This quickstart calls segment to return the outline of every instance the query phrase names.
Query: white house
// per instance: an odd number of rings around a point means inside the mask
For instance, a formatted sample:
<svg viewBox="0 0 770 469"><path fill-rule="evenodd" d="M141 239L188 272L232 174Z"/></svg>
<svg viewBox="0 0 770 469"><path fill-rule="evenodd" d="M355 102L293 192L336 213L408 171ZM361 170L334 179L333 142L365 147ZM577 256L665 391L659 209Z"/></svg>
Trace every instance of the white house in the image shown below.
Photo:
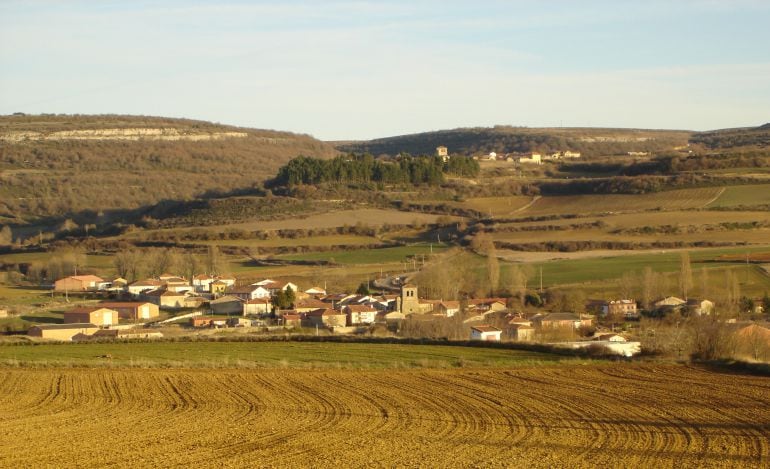
<svg viewBox="0 0 770 469"><path fill-rule="evenodd" d="M530 153L525 156L519 158L519 163L528 164L538 164L538 165L542 164L542 155L539 153Z"/></svg>
<svg viewBox="0 0 770 469"><path fill-rule="evenodd" d="M272 297L270 290L263 286L249 285L251 286L238 287L231 290L226 293L239 297L245 300L264 299Z"/></svg>
<svg viewBox="0 0 770 469"><path fill-rule="evenodd" d="M346 315L347 325L349 326L366 324L367 325L372 324L376 321L377 310L371 306L361 305L348 305L343 308L343 311Z"/></svg>
<svg viewBox="0 0 770 469"><path fill-rule="evenodd" d="M501 341L501 336L502 330L496 327L487 325L479 325L471 327L471 340L494 341Z"/></svg>

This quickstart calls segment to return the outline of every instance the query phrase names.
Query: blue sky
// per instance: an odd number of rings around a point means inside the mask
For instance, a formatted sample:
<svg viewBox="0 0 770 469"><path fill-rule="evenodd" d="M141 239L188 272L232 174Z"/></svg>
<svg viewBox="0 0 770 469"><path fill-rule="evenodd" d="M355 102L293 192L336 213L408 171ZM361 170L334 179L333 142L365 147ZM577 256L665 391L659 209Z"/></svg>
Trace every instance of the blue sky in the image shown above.
<svg viewBox="0 0 770 469"><path fill-rule="evenodd" d="M575 1L223 1L4 1L0 2L0 113L113 113L186 117L244 126L295 131L326 139L361 139L456 127L501 125L546 126L599 126L692 129L696 130L757 125L770 121L770 0Z"/></svg>

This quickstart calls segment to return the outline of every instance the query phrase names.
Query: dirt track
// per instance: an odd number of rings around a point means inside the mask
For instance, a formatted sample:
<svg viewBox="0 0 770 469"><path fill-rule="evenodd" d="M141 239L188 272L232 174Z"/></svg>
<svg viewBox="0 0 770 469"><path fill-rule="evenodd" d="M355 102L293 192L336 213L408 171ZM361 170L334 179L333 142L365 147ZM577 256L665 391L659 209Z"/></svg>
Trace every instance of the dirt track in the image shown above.
<svg viewBox="0 0 770 469"><path fill-rule="evenodd" d="M767 467L770 462L770 378L725 374L681 366L602 365L569 367L559 366L517 369L366 371L346 370L99 369L0 369L0 466L227 466L394 466L465 467L474 466L569 467L613 465L618 467L681 466Z"/></svg>

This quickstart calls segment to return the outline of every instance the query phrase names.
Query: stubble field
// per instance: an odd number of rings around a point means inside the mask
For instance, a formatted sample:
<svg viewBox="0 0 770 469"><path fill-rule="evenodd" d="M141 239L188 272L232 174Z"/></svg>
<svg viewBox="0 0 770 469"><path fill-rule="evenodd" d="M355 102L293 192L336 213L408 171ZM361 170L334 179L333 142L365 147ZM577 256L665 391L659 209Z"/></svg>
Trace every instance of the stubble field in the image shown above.
<svg viewBox="0 0 770 469"><path fill-rule="evenodd" d="M588 467L612 465L619 467L768 467L770 452L770 379L726 374L680 365L603 364L516 368L375 370L329 369L264 369L0 368L0 467L95 466L231 467L235 466L312 467L416 467Z"/></svg>

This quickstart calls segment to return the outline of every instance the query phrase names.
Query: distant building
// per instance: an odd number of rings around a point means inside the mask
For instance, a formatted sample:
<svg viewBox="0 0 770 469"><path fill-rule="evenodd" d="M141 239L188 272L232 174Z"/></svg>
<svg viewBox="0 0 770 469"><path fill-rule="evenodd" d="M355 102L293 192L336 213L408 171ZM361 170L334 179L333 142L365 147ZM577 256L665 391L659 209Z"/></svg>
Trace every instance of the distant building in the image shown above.
<svg viewBox="0 0 770 469"><path fill-rule="evenodd" d="M157 305L149 302L101 302L99 306L117 311L120 319L133 320L142 320L151 319L159 316L159 309Z"/></svg>
<svg viewBox="0 0 770 469"><path fill-rule="evenodd" d="M54 286L55 291L83 292L88 291L95 291L99 289L101 284L105 283L104 279L94 275L80 275L78 276L70 276L55 281Z"/></svg>
<svg viewBox="0 0 770 469"><path fill-rule="evenodd" d="M83 308L77 308L64 312L63 317L64 323L69 324L77 324L90 323L99 326L108 326L117 325L119 316L118 312L112 309L104 307L85 307Z"/></svg>
<svg viewBox="0 0 770 469"><path fill-rule="evenodd" d="M32 326L26 334L32 337L36 337L46 339L65 341L71 341L73 337L79 334L87 335L91 335L100 329L96 325L88 323L82 324L68 324L40 325Z"/></svg>
<svg viewBox="0 0 770 469"><path fill-rule="evenodd" d="M418 295L417 286L409 284L401 286L400 296L397 300L397 310L401 313L405 315L422 312L420 306Z"/></svg>
<svg viewBox="0 0 770 469"><path fill-rule="evenodd" d="M520 157L518 161L522 164L535 164L539 165L542 164L542 155L539 153L529 153L524 156Z"/></svg>
<svg viewBox="0 0 770 469"><path fill-rule="evenodd" d="M602 305L602 315L606 316L609 315L613 316L618 315L627 318L638 318L639 314L637 310L637 306L635 301L630 299L621 299L619 300L611 300Z"/></svg>
<svg viewBox="0 0 770 469"><path fill-rule="evenodd" d="M487 325L479 325L471 327L471 340L494 341L500 341L502 330L496 327Z"/></svg>
<svg viewBox="0 0 770 469"><path fill-rule="evenodd" d="M440 157L444 158L448 157L448 151L447 147L443 146L438 146L436 149L436 155Z"/></svg>

